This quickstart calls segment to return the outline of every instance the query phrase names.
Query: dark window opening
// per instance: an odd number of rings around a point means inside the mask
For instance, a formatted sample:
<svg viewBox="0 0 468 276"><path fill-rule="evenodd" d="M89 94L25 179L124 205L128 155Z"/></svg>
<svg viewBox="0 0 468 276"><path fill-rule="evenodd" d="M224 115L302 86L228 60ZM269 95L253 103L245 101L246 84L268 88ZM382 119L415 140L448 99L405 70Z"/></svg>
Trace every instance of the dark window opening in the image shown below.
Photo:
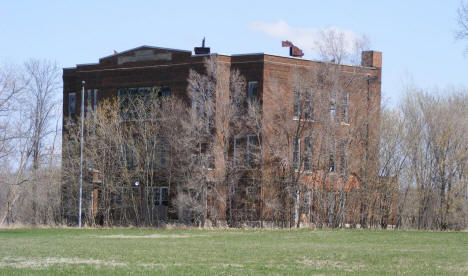
<svg viewBox="0 0 468 276"><path fill-rule="evenodd" d="M313 160L312 156L313 152L312 147L312 141L311 137L306 137L304 140L304 170L308 171L312 170L312 160Z"/></svg>
<svg viewBox="0 0 468 276"><path fill-rule="evenodd" d="M300 156L300 138L297 138L297 137L293 139L293 164L294 168L299 169L300 169L300 161L301 163Z"/></svg>
<svg viewBox="0 0 468 276"><path fill-rule="evenodd" d="M75 115L76 109L76 93L73 92L68 94L68 115L71 117Z"/></svg>
<svg viewBox="0 0 468 276"><path fill-rule="evenodd" d="M335 157L333 153L331 155L330 153L329 168L329 172L334 172L335 170Z"/></svg>

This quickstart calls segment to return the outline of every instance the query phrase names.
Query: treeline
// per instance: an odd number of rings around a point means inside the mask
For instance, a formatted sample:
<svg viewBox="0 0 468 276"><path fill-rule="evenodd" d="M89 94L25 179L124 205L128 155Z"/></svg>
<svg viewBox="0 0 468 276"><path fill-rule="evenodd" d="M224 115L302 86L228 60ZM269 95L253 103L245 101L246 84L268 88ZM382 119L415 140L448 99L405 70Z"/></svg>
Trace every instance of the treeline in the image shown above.
<svg viewBox="0 0 468 276"><path fill-rule="evenodd" d="M430 94L414 88L409 90L405 98L401 100L399 107L392 110L384 110L382 116L380 157L381 161L380 174L385 175L393 175L398 178L399 188L398 214L397 226L408 228L427 229L454 229L458 230L466 228L468 220L467 166L468 150L468 96L465 90L449 89Z"/></svg>

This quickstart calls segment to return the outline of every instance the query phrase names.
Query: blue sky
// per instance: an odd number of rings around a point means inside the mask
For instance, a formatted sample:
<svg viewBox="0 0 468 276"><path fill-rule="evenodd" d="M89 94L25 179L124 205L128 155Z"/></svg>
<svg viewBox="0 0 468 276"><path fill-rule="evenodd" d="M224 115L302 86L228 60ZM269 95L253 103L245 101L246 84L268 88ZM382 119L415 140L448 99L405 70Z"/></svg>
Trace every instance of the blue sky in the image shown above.
<svg viewBox="0 0 468 276"><path fill-rule="evenodd" d="M300 31L305 32L330 27L334 27L357 34L365 34L371 39L371 48L383 52L383 95L394 104L401 96L403 81L411 79L422 88L468 87L468 56L464 55L465 44L454 40L454 32L456 28L456 10L459 4L459 0L431 1L372 1L368 0L338 1L246 1L242 0L230 1L84 1L43 1L3 0L0 4L0 61L19 63L31 57L55 60L61 67L68 67L83 63L97 62L99 58L113 53L113 50L122 51L142 45L147 45L192 50L205 35L213 52L232 54L258 52L286 55L288 50L281 47L281 37L289 33L275 33L277 26L287 26L291 32ZM304 47L305 58L313 58L312 49ZM258 25L271 27L268 33ZM292 41L298 44L309 45L302 41Z"/></svg>

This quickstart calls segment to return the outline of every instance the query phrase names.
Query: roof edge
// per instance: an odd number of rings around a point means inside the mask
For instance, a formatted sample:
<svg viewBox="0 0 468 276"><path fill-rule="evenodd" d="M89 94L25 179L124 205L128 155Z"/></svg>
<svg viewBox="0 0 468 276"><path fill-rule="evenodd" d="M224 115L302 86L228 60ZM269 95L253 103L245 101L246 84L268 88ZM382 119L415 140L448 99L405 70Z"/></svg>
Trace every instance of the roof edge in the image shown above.
<svg viewBox="0 0 468 276"><path fill-rule="evenodd" d="M192 51L172 48L158 47L154 46L142 45L125 51L116 53L111 55L100 58L99 60L105 59L118 55L127 53L141 48L148 48L160 50L166 50L182 52L188 53L192 53Z"/></svg>

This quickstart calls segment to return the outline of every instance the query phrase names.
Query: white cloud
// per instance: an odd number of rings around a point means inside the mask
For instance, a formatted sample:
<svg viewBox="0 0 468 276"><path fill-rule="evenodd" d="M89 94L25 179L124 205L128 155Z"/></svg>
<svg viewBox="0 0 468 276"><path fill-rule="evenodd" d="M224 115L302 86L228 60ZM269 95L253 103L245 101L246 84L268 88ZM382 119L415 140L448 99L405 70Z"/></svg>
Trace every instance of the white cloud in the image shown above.
<svg viewBox="0 0 468 276"><path fill-rule="evenodd" d="M250 23L249 28L252 30L262 32L271 37L280 40L288 40L292 42L297 46L307 52L312 51L310 50L316 51L316 41L321 41L321 35L325 32L333 31L343 35L345 44L344 47L347 52L353 52L355 48L355 41L362 39L362 36L357 35L354 31L341 29L337 27L317 28L307 28L295 27L282 20L280 20L275 23L270 23L258 21Z"/></svg>

